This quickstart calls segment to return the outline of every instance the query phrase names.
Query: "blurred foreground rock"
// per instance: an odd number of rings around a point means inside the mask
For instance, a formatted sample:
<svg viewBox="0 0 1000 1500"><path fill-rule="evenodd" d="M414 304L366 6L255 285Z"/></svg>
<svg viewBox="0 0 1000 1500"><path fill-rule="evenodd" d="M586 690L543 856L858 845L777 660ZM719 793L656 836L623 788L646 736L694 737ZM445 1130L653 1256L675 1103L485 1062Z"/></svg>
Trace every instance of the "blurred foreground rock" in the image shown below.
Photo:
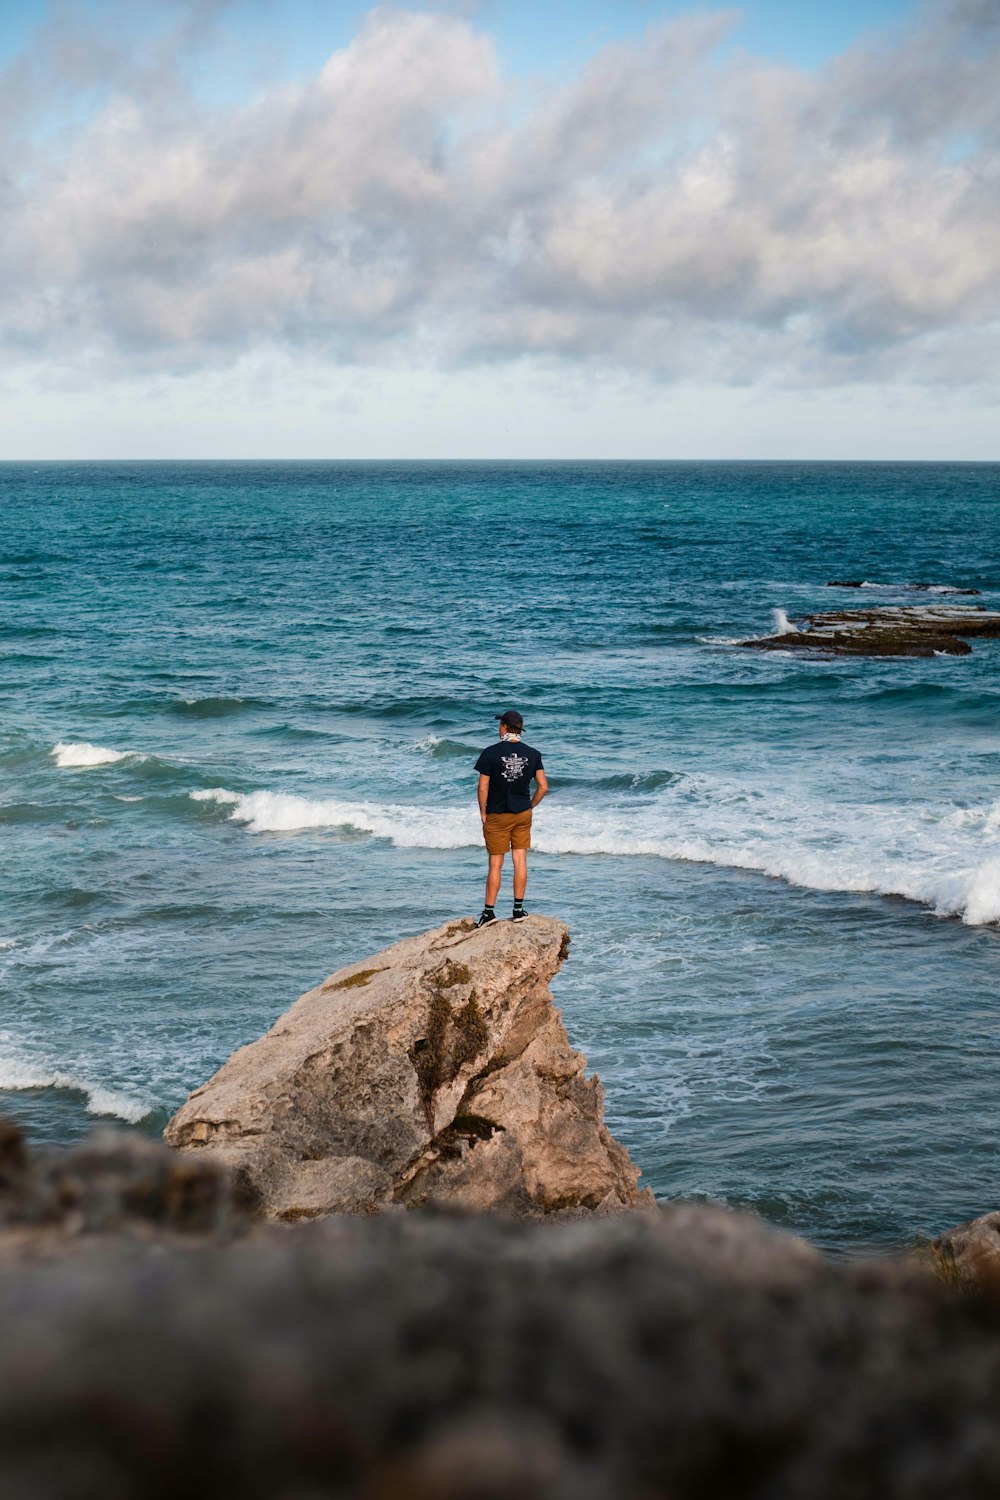
<svg viewBox="0 0 1000 1500"><path fill-rule="evenodd" d="M804 1245L723 1210L683 1205L653 1212L529 1222L440 1213L336 1216L309 1225L266 1224L224 1246L164 1249L127 1236L54 1262L0 1262L0 1494L22 1500L117 1500L238 1496L240 1500L698 1500L969 1500L1000 1490L1000 1306L951 1295L929 1278L890 1264L835 1268Z"/></svg>
<svg viewBox="0 0 1000 1500"><path fill-rule="evenodd" d="M433 1203L527 1215L569 1210L613 1211L653 1201L651 1192L637 1193L638 1169L603 1124L603 1091L597 1077L585 1077L586 1058L572 1049L547 986L568 950L568 931L555 919L532 916L518 924L500 922L478 931L466 920L396 944L371 958L345 968L299 999L265 1036L234 1053L214 1077L195 1091L166 1127L166 1141L188 1154L204 1152L233 1171L273 1218L293 1220L336 1212L372 1212L395 1204L413 1208Z"/></svg>
<svg viewBox="0 0 1000 1500"><path fill-rule="evenodd" d="M0 1118L0 1253L66 1244L84 1237L124 1234L162 1240L178 1236L224 1238L247 1229L257 1219L260 1210L248 1188L211 1159L184 1157L136 1133L111 1129L95 1130L84 1142L71 1148L29 1153L17 1124Z"/></svg>

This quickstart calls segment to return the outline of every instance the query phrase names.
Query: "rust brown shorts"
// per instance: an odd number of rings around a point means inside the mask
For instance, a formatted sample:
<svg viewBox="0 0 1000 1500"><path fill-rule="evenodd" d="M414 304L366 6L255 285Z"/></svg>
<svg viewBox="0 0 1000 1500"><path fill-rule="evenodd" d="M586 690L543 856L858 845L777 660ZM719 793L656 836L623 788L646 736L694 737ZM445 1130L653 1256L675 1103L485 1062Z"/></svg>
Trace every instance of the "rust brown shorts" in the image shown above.
<svg viewBox="0 0 1000 1500"><path fill-rule="evenodd" d="M488 852L492 855L504 854L509 850L527 850L530 846L530 837L532 818L532 810L519 813L487 813L484 826L484 838Z"/></svg>

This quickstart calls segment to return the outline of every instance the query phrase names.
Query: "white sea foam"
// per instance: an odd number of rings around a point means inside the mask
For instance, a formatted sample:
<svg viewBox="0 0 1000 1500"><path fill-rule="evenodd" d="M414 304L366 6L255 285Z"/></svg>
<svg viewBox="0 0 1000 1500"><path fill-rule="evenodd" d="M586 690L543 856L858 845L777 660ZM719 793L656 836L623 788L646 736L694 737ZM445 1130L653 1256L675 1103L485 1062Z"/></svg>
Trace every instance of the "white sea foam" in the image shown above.
<svg viewBox="0 0 1000 1500"><path fill-rule="evenodd" d="M789 618L785 610L781 608L771 608L771 614L773 625L773 634L780 635L798 633L798 628Z"/></svg>
<svg viewBox="0 0 1000 1500"><path fill-rule="evenodd" d="M114 763L133 756L133 752L119 751L85 742L59 742L53 748L51 752L59 768L87 768ZM134 756L138 759L146 759L141 756Z"/></svg>
<svg viewBox="0 0 1000 1500"><path fill-rule="evenodd" d="M36 960L45 956L52 949L64 943L72 941L74 934L72 930L51 934L36 939L24 945L20 939L14 939L3 945L4 950L13 950L0 968L0 980L4 979L13 968L32 963ZM0 1042L4 1034L0 1033Z"/></svg>
<svg viewBox="0 0 1000 1500"><path fill-rule="evenodd" d="M232 805L230 820L246 825L254 833L294 832L316 829L341 829L389 839L399 847L456 848L482 841L479 820L472 809L433 809L407 805L306 798L296 794L261 791L243 795L219 788L190 794L197 800L213 800L221 805Z"/></svg>
<svg viewBox="0 0 1000 1500"><path fill-rule="evenodd" d="M985 807L957 809L946 816L943 820L946 826L957 828L971 828L1000 833L1000 799Z"/></svg>
<svg viewBox="0 0 1000 1500"><path fill-rule="evenodd" d="M584 856L651 857L757 871L796 886L821 891L895 895L920 903L942 916L957 916L969 924L1000 923L1000 802L976 810L877 802L850 805L807 792L696 775L679 778L637 806L615 797L596 807L553 799L537 816L532 844L541 853ZM324 829L350 831L386 839L399 847L449 849L481 846L481 828L473 807L428 807L406 804L307 798L296 794L261 791L243 795L220 788L191 795L230 807L229 818L258 834Z"/></svg>
<svg viewBox="0 0 1000 1500"><path fill-rule="evenodd" d="M35 1061L10 1052L7 1040L0 1033L0 1091L21 1091L51 1088L66 1089L85 1096L87 1113L91 1115L116 1118L135 1125L151 1113L150 1106L126 1093L66 1072L41 1061Z"/></svg>

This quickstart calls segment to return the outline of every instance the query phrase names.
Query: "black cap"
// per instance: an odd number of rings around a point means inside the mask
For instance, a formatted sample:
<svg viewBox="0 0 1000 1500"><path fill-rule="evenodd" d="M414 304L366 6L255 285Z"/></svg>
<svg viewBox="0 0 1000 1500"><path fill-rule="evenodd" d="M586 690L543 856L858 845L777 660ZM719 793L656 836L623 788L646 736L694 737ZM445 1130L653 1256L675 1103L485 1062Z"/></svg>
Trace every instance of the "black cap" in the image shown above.
<svg viewBox="0 0 1000 1500"><path fill-rule="evenodd" d="M521 714L515 710L508 710L503 713L495 716L500 722L516 732L520 732L523 728L523 719Z"/></svg>

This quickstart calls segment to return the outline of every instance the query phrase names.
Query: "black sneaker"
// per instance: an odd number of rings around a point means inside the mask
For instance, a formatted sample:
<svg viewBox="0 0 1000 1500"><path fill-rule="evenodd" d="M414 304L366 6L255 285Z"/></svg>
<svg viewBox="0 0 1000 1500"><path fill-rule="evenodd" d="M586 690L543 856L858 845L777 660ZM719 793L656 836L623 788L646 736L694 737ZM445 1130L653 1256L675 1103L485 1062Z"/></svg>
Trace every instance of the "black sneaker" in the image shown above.
<svg viewBox="0 0 1000 1500"><path fill-rule="evenodd" d="M476 921L475 926L481 928L497 920L494 912L484 908L480 916Z"/></svg>
<svg viewBox="0 0 1000 1500"><path fill-rule="evenodd" d="M525 919L528 914L523 908L515 908L512 915L512 921L519 921Z"/></svg>

